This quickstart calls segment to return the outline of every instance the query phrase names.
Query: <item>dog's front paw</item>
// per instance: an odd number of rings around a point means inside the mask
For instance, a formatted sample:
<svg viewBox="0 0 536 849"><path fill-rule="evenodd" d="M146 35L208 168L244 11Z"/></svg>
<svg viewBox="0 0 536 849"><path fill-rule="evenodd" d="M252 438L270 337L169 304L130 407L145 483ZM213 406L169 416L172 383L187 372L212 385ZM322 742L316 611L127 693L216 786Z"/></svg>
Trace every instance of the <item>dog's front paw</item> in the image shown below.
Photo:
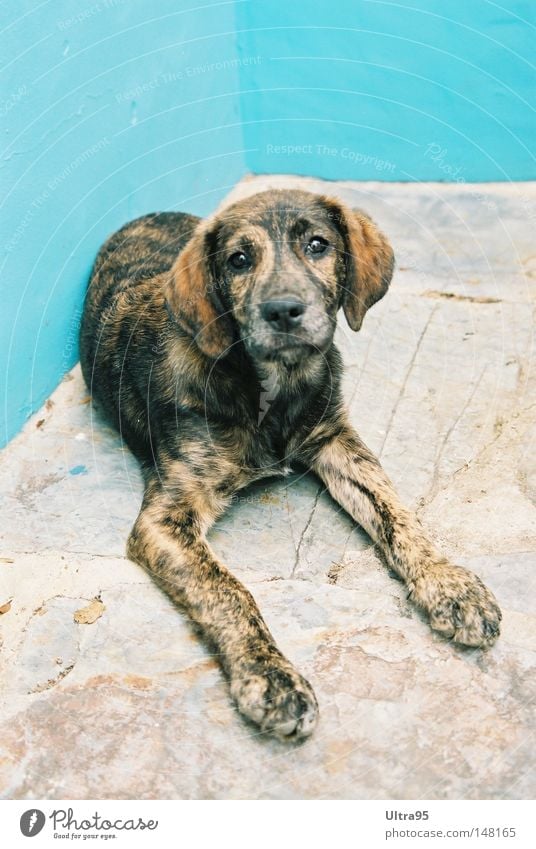
<svg viewBox="0 0 536 849"><path fill-rule="evenodd" d="M260 727L262 731L271 733L283 740L296 740L307 737L313 732L318 716L318 707L315 695L309 683L287 662L283 660L268 665L261 671L256 663L251 669L241 670L241 674L231 678L231 693L241 713Z"/></svg>
<svg viewBox="0 0 536 849"><path fill-rule="evenodd" d="M466 646L487 648L495 642L500 633L501 611L493 594L476 575L469 571L448 563L441 563L429 568L421 577L414 581L411 592L411 598L428 612L432 629L453 640Z"/></svg>

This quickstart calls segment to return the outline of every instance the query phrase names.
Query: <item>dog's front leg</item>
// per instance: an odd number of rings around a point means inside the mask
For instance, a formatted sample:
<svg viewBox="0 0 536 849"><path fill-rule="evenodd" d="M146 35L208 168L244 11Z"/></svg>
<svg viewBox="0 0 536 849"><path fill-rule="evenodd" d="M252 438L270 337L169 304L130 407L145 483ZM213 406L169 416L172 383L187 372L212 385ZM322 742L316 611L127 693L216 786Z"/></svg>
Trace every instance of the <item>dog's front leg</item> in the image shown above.
<svg viewBox="0 0 536 849"><path fill-rule="evenodd" d="M475 574L451 563L436 550L426 537L416 516L402 505L392 485L378 461L351 427L343 425L332 435L327 435L310 443L307 460L311 467L325 483L334 499L365 529L381 549L389 566L407 583L412 601L427 612L433 629L461 644L484 647L490 646L499 635L501 612L493 595Z"/></svg>
<svg viewBox="0 0 536 849"><path fill-rule="evenodd" d="M183 608L202 629L216 649L221 664L229 679L231 692L240 711L262 729L284 739L305 737L312 732L317 720L317 702L310 686L278 649L250 592L216 559L202 535L213 518L192 509L189 500L175 496L172 500L160 487L148 486L141 510L128 540L128 556L146 568L172 599Z"/></svg>

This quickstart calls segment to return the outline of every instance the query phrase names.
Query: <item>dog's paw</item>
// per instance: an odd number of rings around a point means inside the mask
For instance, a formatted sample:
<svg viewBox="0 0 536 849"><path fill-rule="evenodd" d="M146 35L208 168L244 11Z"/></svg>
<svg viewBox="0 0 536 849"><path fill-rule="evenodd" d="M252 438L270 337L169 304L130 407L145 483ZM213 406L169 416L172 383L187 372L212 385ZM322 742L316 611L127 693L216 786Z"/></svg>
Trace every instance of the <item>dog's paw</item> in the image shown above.
<svg viewBox="0 0 536 849"><path fill-rule="evenodd" d="M285 741L299 740L308 736L313 732L318 718L318 707L315 695L309 683L289 664L283 661L279 664L273 664L261 672L256 669L250 672L244 670L241 675L231 679L231 693L241 713L258 725L263 732L268 732Z"/></svg>
<svg viewBox="0 0 536 849"><path fill-rule="evenodd" d="M474 573L446 562L432 568L413 583L411 598L428 612L432 629L464 646L487 648L495 642L500 633L501 611L493 594Z"/></svg>

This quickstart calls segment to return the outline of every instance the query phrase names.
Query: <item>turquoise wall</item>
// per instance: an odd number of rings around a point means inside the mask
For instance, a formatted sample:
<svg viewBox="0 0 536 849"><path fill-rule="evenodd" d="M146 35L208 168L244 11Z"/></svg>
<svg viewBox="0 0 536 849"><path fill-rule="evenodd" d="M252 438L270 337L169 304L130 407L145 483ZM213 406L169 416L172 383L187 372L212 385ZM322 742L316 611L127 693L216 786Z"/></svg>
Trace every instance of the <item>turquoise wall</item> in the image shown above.
<svg viewBox="0 0 536 849"><path fill-rule="evenodd" d="M71 1L11 0L3 5L0 113L2 136L0 211L2 328L0 338L1 443L13 437L30 413L38 408L77 359L77 339L81 305L91 265L102 239L129 219L149 211L179 207L202 215L214 207L246 170L240 124L233 1L202 7L199 2L128 0Z"/></svg>
<svg viewBox="0 0 536 849"><path fill-rule="evenodd" d="M500 4L486 0L410 0L390 3L379 0L310 0L304 3L273 0L237 4L240 55L260 54L262 62L242 72L242 113L246 146L255 149L245 158L250 170L261 172L287 172L320 176L328 179L405 181L440 180L490 181L525 180L535 177L535 87L536 1L514 0Z"/></svg>
<svg viewBox="0 0 536 849"><path fill-rule="evenodd" d="M232 0L214 3L188 0L10 0L2 5L0 208L2 330L0 334L0 444L9 440L76 361L78 325L84 290L95 253L105 236L132 217L157 209L180 208L200 214L208 213L246 171L310 174L332 179L431 180L524 180L534 178L534 81L531 50L534 41L535 5L531 0L514 0L502 6L485 0L411 0L408 4L370 0L310 0L296 5L284 0Z"/></svg>

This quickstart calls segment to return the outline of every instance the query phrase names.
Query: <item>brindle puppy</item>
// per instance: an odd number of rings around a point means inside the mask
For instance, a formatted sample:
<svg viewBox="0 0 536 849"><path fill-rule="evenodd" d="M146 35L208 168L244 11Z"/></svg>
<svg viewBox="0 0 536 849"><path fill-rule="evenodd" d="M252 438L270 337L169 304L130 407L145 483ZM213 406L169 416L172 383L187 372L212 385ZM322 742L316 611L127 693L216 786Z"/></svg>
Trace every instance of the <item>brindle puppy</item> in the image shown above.
<svg viewBox="0 0 536 849"><path fill-rule="evenodd" d="M317 703L310 685L281 654L252 597L210 550L204 535L237 490L263 477L286 473L294 463L312 469L334 497L377 543L388 565L406 582L412 600L429 615L431 628L466 646L488 647L497 639L501 614L493 595L474 574L450 563L428 542L415 515L402 505L380 465L348 422L340 392L341 358L332 341L338 311L341 305L351 329L358 331L368 308L385 294L393 273L394 257L387 240L365 214L345 208L338 200L299 191L268 191L238 202L206 221L181 213L153 214L130 223L109 239L97 257L86 300L81 333L81 363L86 382L142 464L146 485L142 507L128 541L128 555L143 566L201 628L218 653L239 711L263 729L286 739L310 735L317 719ZM271 404L262 406L263 392L270 392Z"/></svg>

